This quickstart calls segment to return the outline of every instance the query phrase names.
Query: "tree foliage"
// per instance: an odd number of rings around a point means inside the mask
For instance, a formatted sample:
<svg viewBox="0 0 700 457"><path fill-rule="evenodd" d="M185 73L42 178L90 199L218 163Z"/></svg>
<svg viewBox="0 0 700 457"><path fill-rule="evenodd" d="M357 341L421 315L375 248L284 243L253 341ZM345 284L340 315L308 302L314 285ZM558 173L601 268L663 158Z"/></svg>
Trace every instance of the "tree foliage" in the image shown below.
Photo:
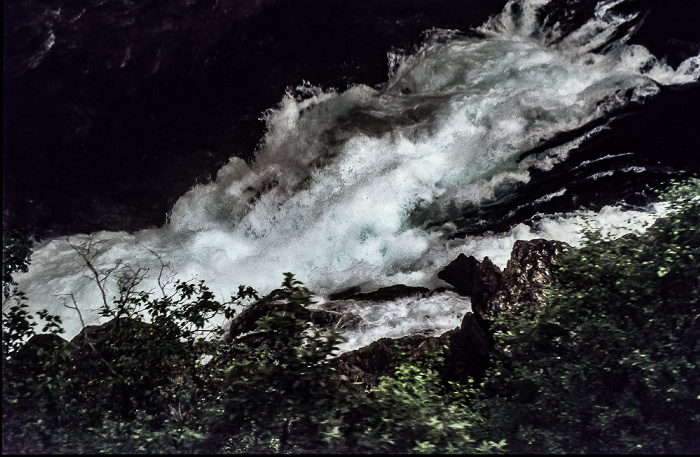
<svg viewBox="0 0 700 457"><path fill-rule="evenodd" d="M497 323L499 347L494 365L485 384L485 399L480 405L490 429L483 433L506 438L512 450L519 452L548 452L627 453L631 452L678 453L700 451L700 324L700 180L694 180L674 187L662 197L669 204L669 215L658 221L642 235L628 235L618 239L608 239L600 229L589 229L584 247L570 251L562 258L556 273L559 281L545 306L505 316Z"/></svg>
<svg viewBox="0 0 700 457"><path fill-rule="evenodd" d="M177 283L172 294L155 297L150 293L135 290L134 279L121 281L120 295L101 311L111 321L99 327L88 327L69 344L59 338L41 342L34 338L4 359L8 368L4 372L3 444L7 450L18 452L161 452L253 452L351 452L474 451L477 447L464 431L472 417L464 410L443 400L448 391L434 369L404 364L393 377L385 377L378 388L370 393L337 375L335 355L342 339L335 328L320 329L313 326L304 310L312 294L291 274L286 274L280 290L283 303L258 320L254 329L229 344L220 339L222 328L216 328L211 339L202 334L206 322L217 312L232 316L231 304L257 297L252 289L242 287L230 301L220 304L204 284ZM18 320L5 322L21 335L27 329ZM498 445L486 445L482 449L497 449Z"/></svg>
<svg viewBox="0 0 700 457"><path fill-rule="evenodd" d="M700 323L700 180L674 185L664 196L670 211L643 234L611 239L598 229L588 229L585 245L564 255L555 271L558 281L541 307L521 307L495 321L497 346L493 361L482 383L461 385L442 380L445 348L422 361L403 357L392 375L380 378L379 385L369 389L337 374L337 348L342 339L336 329L315 327L309 320L310 291L288 272L276 296L281 298L247 333L222 340L223 328L210 325L213 317L231 318L235 308L259 299L255 290L241 286L229 300L219 301L203 282L160 283L159 293L138 290L143 271L122 266L106 272L90 268L99 286L113 274L119 285L119 295L109 302L105 295L101 313L109 321L101 326L87 327L70 343L60 338L61 320L43 311L34 316L27 311L26 298L12 281L12 274L27 270L32 243L18 235L4 239L3 302L3 450L12 453L135 453L308 452L329 453L496 452L679 453L700 451ZM89 268L95 246L74 246Z"/></svg>

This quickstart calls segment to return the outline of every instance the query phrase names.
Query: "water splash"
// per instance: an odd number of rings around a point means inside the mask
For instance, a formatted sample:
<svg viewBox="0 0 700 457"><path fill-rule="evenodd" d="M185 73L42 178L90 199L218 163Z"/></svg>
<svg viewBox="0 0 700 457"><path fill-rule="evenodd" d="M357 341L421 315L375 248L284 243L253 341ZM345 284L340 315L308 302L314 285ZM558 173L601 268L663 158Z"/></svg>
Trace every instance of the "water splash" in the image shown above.
<svg viewBox="0 0 700 457"><path fill-rule="evenodd" d="M94 311L101 303L100 293L72 245L94 245L93 265L104 272L118 264L148 270L141 287L157 291L157 277L165 265L176 279L204 279L219 296L226 296L244 283L266 293L279 285L284 271L290 271L321 295L356 284L368 288L398 283L437 286L436 271L462 252L480 257L487 255L504 266L514 240L544 237L577 243L576 218L557 214L532 227L520 223L504 234L485 233L455 240L453 219L467 207L489 202L505 189L529 181L531 167L547 168L564 159L581 138L520 160L524 153L561 132L578 129L628 104L641 103L658 92L660 84L681 84L699 79L698 58L688 59L676 71L651 57L644 48L624 44L633 17L613 14L614 1L599 2L592 17L564 35L562 24L538 13L551 1L510 1L504 12L481 27L482 37L465 36L453 31L433 31L419 49L411 55L395 57L388 82L381 90L359 85L344 92L324 91L307 83L288 93L277 107L264 114L268 130L254 161L248 165L236 157L223 167L213 183L196 186L178 200L165 227L132 233L104 232L46 241L37 247L30 271L18 278L34 309L48 308L64 317L69 336L80 330L74 312L62 305L69 297L82 307L87 323L99 321ZM610 225L612 218L632 216L638 219L624 226L626 231L654 217L646 213L626 213L610 209L596 216ZM109 296L116 295L116 271L105 284ZM621 31L622 39L608 33L611 27ZM598 50L604 42L605 52L591 53L592 42ZM596 134L590 128L580 136Z"/></svg>

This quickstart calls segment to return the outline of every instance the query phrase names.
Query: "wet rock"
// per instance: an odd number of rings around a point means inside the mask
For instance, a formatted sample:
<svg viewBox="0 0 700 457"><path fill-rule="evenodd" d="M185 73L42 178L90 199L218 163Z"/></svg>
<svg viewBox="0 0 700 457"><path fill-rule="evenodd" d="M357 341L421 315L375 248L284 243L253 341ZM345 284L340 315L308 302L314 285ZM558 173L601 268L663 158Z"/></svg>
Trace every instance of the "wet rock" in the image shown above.
<svg viewBox="0 0 700 457"><path fill-rule="evenodd" d="M478 311L485 317L492 317L498 314L510 311L519 306L536 306L545 302L547 287L555 282L553 267L563 252L567 251L571 247L565 242L538 239L529 241L516 241L513 248L510 259L503 273L501 289L490 297L485 307Z"/></svg>
<svg viewBox="0 0 700 457"><path fill-rule="evenodd" d="M265 297L252 304L226 324L225 328L224 341L229 343L250 332L254 331L257 327L257 322L262 318L278 311L291 311L298 317L306 320L321 328L327 328L333 326L341 328L357 324L357 317L349 314L333 310L321 309L310 309L299 304L290 302L287 293L280 289L273 291Z"/></svg>
<svg viewBox="0 0 700 457"><path fill-rule="evenodd" d="M331 300L319 305L319 308L326 312L333 313L339 317L332 325L343 328L352 328L357 326L360 322L361 318L356 313L358 308L368 306L372 306L372 302L387 302L409 297L418 299L426 297L432 293L428 288L408 286L401 284L381 288L371 292L362 293L360 287L356 286L339 292L333 293L327 297Z"/></svg>
<svg viewBox="0 0 700 457"><path fill-rule="evenodd" d="M357 286L354 286L347 289L337 292L330 294L328 298L332 301L347 300L351 298L356 295L361 293L361 287Z"/></svg>
<svg viewBox="0 0 700 457"><path fill-rule="evenodd" d="M471 297L472 301L472 310L481 313L486 307L489 299L497 293L502 286L502 273L498 267L492 263L487 256L481 263L473 257L460 254L457 258L446 267L442 271L438 273L438 278L442 279L454 286L458 293Z"/></svg>
<svg viewBox="0 0 700 457"><path fill-rule="evenodd" d="M446 359L445 378L452 381L465 382L468 378L478 379L482 377L488 365L490 356L494 349L495 343L487 322L477 314L467 313L464 318L460 328L452 333L449 343L449 351Z"/></svg>
<svg viewBox="0 0 700 457"><path fill-rule="evenodd" d="M335 300L375 301L389 301L412 296L424 296L431 291L424 287L416 287L399 284L381 288L371 292L365 293L361 293L360 287L355 287L336 293L330 295L328 299Z"/></svg>
<svg viewBox="0 0 700 457"><path fill-rule="evenodd" d="M470 296L472 300L472 310L483 318L488 319L498 314L512 310L519 304L537 305L544 300L547 287L554 282L553 267L560 255L570 247L567 243L540 239L526 241L519 240L515 242L510 258L503 272L486 257L482 262L478 262L474 257L461 254L438 274L438 277L453 285L459 294Z"/></svg>

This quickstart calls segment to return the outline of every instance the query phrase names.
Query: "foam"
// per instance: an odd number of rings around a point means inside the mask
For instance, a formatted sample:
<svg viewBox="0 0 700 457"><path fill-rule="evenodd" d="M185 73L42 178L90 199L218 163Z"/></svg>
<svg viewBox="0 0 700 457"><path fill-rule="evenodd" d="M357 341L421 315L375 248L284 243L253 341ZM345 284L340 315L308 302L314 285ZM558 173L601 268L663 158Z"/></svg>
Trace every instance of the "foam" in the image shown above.
<svg viewBox="0 0 700 457"><path fill-rule="evenodd" d="M214 183L196 186L178 200L165 227L133 233L106 232L70 237L73 244L92 242L99 248L91 260L97 269L106 271L116 265L148 270L140 287L159 292L158 274L165 265L172 279L203 279L219 297L226 297L242 283L255 287L262 295L277 287L288 270L321 295L357 284L370 288L398 283L437 286L436 271L462 252L479 257L487 256L504 267L515 239L548 238L577 243L574 227L581 216L565 215L547 216L534 228L521 224L502 234L489 233L453 240L454 223L428 229L436 222L458 217L463 208L492 201L498 190L529 181L531 166L546 170L565 158L581 141L605 127L582 133L582 137L519 162L521 154L560 132L579 128L621 106L642 102L659 91L659 84L688 82L700 76L691 58L675 71L649 59L640 48L620 45L606 54L592 54L575 39L560 39L555 46L531 37L533 15L546 1L523 2L528 20L508 18L506 13L484 25L487 38L466 37L450 32L434 31L414 54L394 58L389 81L381 90L359 85L343 92L318 88L306 83L288 93L277 107L264 114L268 131L251 165L235 157L220 170ZM63 300L76 299L88 324L95 323L102 298L79 256L63 238L48 241L36 247L30 271L17 278L33 309L46 308L63 316L70 337L80 329L74 311L64 307ZM590 21L615 25L632 19L615 19L607 8ZM108 298L117 294L115 270L105 282ZM607 224L618 223L616 209L596 215ZM646 213L624 213L644 220Z"/></svg>
<svg viewBox="0 0 700 457"><path fill-rule="evenodd" d="M351 351L365 346L381 338L397 338L408 335L438 336L459 326L465 314L471 310L471 300L467 297L463 297L451 291L436 293L424 298L402 298L391 301L371 301L351 302L346 311L360 317L359 327L340 332L348 340L338 346L340 352Z"/></svg>

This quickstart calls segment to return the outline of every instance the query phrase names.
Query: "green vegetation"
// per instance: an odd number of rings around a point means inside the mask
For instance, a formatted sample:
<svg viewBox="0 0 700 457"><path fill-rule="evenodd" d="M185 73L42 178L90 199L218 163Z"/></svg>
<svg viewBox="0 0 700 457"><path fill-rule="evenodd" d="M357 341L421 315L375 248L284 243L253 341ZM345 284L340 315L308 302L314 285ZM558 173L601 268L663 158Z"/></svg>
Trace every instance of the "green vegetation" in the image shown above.
<svg viewBox="0 0 700 457"><path fill-rule="evenodd" d="M445 409L445 388L440 385L438 373L430 367L399 366L396 379L387 378L369 394L336 374L333 355L342 339L334 328L321 332L300 316L299 306L309 304L310 292L288 273L282 285L283 304L257 321L256 329L230 344L221 342L222 328L204 331L206 320L219 313L231 318L233 304L258 298L253 290L243 287L227 302L219 303L204 284L176 283L174 294L158 296L135 290L140 272L120 276L120 296L101 310L111 320L101 327L89 327L70 344L59 338L36 338L29 323L33 319L18 305L10 308L3 322L3 448L8 452L35 453L108 453L335 452L398 452L444 450L464 451L498 449L490 443L477 447L464 431L471 415L454 406ZM55 319L42 312L51 324Z"/></svg>
<svg viewBox="0 0 700 457"><path fill-rule="evenodd" d="M674 187L662 197L670 204L670 214L640 236L628 235L616 240L608 240L600 230L589 230L584 248L572 250L560 261L557 276L559 281L545 306L504 316L496 323L500 349L477 402L487 425L482 434L506 439L510 450L515 452L660 453L698 453L700 447L700 245L700 179Z"/></svg>
<svg viewBox="0 0 700 457"><path fill-rule="evenodd" d="M297 310L310 301L310 292L290 274L286 274L281 290L282 304L257 322L253 331L225 344L221 328L210 329L205 323L214 316L232 317L234 307L258 299L254 290L242 286L230 300L220 303L203 283L177 283L157 294L138 291L140 272L121 271L119 296L101 308L109 324L88 328L71 344L59 337L61 321L43 311L37 318L26 312L26 299L12 281L12 273L27 270L31 248L26 238L15 234L3 238L3 451L24 453L153 452L157 453L290 452L528 452L696 453L700 451L700 246L700 179L673 186L663 197L669 204L669 214L642 235L609 239L599 230L590 229L584 247L570 250L558 264L556 284L543 307L524 307L493 322L498 349L482 383L461 385L443 381L444 349L419 362L409 357L376 386L368 389L337 374L334 353L342 339L335 329L318 330Z"/></svg>

